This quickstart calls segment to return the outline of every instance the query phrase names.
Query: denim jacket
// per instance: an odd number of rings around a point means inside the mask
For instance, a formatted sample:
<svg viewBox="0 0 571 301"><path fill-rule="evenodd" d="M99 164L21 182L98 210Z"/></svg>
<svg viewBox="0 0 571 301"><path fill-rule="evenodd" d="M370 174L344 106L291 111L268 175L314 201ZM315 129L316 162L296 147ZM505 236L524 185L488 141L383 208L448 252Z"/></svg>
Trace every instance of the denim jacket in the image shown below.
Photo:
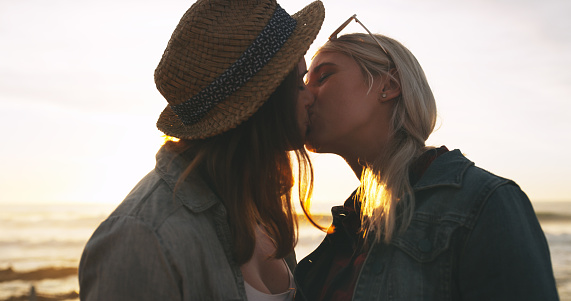
<svg viewBox="0 0 571 301"><path fill-rule="evenodd" d="M370 248L358 278L353 295L353 300L400 300L404 301L425 300L441 301L446 300L558 300L548 246L529 199L514 182L501 178L475 166L458 151L454 150L440 156L431 164L422 177L413 187L416 199L415 211L411 223L405 232L395 237L390 244L376 243ZM305 286L307 275L315 275L311 270L331 246L325 239L318 248L299 263L295 275L298 292L295 300L303 300L308 291L315 288Z"/></svg>
<svg viewBox="0 0 571 301"><path fill-rule="evenodd" d="M182 185L175 188L178 178L188 164L183 158L163 148L156 155L157 163L155 169L142 179L112 214L99 226L85 246L79 268L80 298L86 300L246 300L244 281L239 267L233 262L232 241L225 208L220 200L198 174L191 174ZM286 259L292 271L295 265L295 255Z"/></svg>

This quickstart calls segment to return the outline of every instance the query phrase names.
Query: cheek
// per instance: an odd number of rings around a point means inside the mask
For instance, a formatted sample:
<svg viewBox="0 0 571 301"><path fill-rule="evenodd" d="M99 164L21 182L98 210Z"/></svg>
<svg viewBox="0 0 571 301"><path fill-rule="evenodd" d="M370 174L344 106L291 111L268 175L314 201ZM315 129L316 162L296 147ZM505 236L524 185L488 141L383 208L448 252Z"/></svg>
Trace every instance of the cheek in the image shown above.
<svg viewBox="0 0 571 301"><path fill-rule="evenodd" d="M339 123L344 122L347 117L351 115L353 110L355 107L355 103L356 98L346 89L340 86L338 87L340 88L330 89L323 92L321 100L320 106L322 117L331 122L333 127Z"/></svg>
<svg viewBox="0 0 571 301"><path fill-rule="evenodd" d="M369 115L373 114L374 108L367 105L370 101L367 91L363 85L351 85L350 80L343 83L335 83L320 91L316 106L316 116L315 121L312 117L312 130L316 131L314 134L319 136L319 138L324 140L337 139L341 137L346 137L354 135L358 133L362 127L362 123L366 120Z"/></svg>

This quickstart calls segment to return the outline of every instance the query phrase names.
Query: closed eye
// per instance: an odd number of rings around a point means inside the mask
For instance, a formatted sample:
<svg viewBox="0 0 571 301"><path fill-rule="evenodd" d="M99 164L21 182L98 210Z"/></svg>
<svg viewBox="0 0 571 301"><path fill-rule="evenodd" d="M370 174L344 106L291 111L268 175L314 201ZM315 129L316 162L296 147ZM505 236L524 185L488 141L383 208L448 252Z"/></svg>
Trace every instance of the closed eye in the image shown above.
<svg viewBox="0 0 571 301"><path fill-rule="evenodd" d="M317 74L316 74L308 78L306 82L306 86L313 86L322 85L329 76L333 74L332 72L324 72L320 74L319 75L318 77Z"/></svg>
<svg viewBox="0 0 571 301"><path fill-rule="evenodd" d="M308 74L306 81L309 86L322 84L330 75L334 74L335 70L337 70L337 65L332 62L323 62L311 70Z"/></svg>
<svg viewBox="0 0 571 301"><path fill-rule="evenodd" d="M324 82L332 73L322 73L318 79L318 81L320 84Z"/></svg>

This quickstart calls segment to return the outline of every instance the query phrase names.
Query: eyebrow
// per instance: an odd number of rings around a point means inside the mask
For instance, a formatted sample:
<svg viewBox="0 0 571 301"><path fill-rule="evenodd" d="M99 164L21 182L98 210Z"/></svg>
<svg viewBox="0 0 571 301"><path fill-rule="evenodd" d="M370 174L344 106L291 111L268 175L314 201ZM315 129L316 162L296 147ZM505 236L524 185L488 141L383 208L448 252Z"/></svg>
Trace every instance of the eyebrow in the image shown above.
<svg viewBox="0 0 571 301"><path fill-rule="evenodd" d="M335 63L331 62L326 62L322 63L315 67L312 71L313 72L318 72L320 68L321 68L325 66L338 66Z"/></svg>

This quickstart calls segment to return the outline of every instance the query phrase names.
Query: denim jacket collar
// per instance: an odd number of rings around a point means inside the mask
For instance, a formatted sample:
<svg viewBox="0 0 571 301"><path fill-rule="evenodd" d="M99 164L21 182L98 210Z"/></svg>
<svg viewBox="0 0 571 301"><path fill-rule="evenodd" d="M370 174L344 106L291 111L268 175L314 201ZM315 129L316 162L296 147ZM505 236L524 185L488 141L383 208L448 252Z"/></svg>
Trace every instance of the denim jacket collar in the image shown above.
<svg viewBox="0 0 571 301"><path fill-rule="evenodd" d="M414 185L413 190L418 191L441 186L446 186L461 187L464 175L466 171L469 167L474 165L474 163L463 156L460 150L456 149L441 155L431 164L419 181Z"/></svg>
<svg viewBox="0 0 571 301"><path fill-rule="evenodd" d="M196 173L191 173L185 180L186 184L175 187L180 176L188 166L189 162L177 153L168 150L163 146L158 152L156 156L156 170L161 176L161 177L174 192L176 198L187 208L196 213L202 212L217 204L222 203L218 196L214 193L206 182Z"/></svg>

